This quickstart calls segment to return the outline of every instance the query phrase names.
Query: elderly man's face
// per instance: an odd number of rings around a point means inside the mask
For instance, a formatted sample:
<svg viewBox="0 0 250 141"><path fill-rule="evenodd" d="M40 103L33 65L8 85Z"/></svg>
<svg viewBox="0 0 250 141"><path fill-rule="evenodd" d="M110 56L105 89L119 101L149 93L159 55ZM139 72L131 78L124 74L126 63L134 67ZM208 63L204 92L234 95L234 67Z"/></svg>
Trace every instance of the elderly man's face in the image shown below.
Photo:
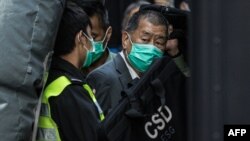
<svg viewBox="0 0 250 141"><path fill-rule="evenodd" d="M166 26L162 25L154 25L151 23L146 19L141 19L139 22L137 29L131 33L130 34L132 42L135 43L152 44L161 50L164 51L166 45L167 39L167 31ZM124 38L123 39L123 49L124 49L128 52L126 53L130 53L131 49L131 45L132 46L128 36L126 33L123 33Z"/></svg>

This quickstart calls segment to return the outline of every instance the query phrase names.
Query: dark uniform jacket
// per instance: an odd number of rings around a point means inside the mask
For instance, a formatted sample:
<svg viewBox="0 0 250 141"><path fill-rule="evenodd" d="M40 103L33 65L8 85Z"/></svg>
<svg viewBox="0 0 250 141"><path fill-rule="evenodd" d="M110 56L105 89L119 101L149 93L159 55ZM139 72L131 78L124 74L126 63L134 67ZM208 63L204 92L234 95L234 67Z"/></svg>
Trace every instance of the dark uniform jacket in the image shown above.
<svg viewBox="0 0 250 141"><path fill-rule="evenodd" d="M128 83L132 81L132 79L128 69L125 63L120 54L117 54L115 58L111 61L98 68L93 71L87 76L87 80L88 84L92 86L92 88L96 90L96 96L97 100L105 114L106 114L115 106L116 106L121 98L121 91L127 88L128 88Z"/></svg>
<svg viewBox="0 0 250 141"><path fill-rule="evenodd" d="M81 84L72 84L67 86L59 96L50 98L49 101L50 104L52 117L56 123L59 129L59 133L62 141L97 141L98 136L97 135L97 130L99 123L99 116L97 110L88 93L82 86ZM65 75L71 78L79 79L84 82L85 76L81 73L79 69L75 68L72 64L60 58L53 58L51 65L47 82L47 85L60 76Z"/></svg>

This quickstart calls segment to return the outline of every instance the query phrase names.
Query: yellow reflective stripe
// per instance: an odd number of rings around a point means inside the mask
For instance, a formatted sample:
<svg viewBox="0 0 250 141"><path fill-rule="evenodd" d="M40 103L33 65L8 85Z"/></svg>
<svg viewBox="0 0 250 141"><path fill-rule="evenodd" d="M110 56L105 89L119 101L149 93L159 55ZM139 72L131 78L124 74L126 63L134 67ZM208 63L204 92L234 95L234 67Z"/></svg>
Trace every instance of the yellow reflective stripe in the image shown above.
<svg viewBox="0 0 250 141"><path fill-rule="evenodd" d="M85 84L83 86L85 89L86 90L88 91L89 95L97 108L97 109L99 113L99 117L101 121L103 121L105 117L102 110L99 105L96 99L94 94L93 94L92 90L89 85Z"/></svg>
<svg viewBox="0 0 250 141"><path fill-rule="evenodd" d="M83 86L88 92L91 98L94 103L97 101L89 85L85 84Z"/></svg>
<svg viewBox="0 0 250 141"><path fill-rule="evenodd" d="M39 118L38 127L38 131L37 140L40 141L61 141L60 136L58 131L57 126L53 119L51 118L50 107L48 100L51 96L57 96L62 93L63 90L71 83L66 76L61 76L48 85L45 90L43 94L42 101L42 106L41 113Z"/></svg>
<svg viewBox="0 0 250 141"><path fill-rule="evenodd" d="M46 128L52 128L56 127L57 129L57 126L55 122L53 121L51 117L41 116L39 117L39 121L38 125L39 123L39 127Z"/></svg>
<svg viewBox="0 0 250 141"><path fill-rule="evenodd" d="M70 80L68 80L68 78L64 76L62 76L58 78L51 83L47 86L44 92L45 96L44 94L42 102L44 103L48 103L48 101L49 97L53 96L57 96L62 93L62 92L66 86L67 86L71 84Z"/></svg>
<svg viewBox="0 0 250 141"><path fill-rule="evenodd" d="M101 121L104 120L104 115L102 110L100 106L97 101L95 102L94 103L97 108L99 115Z"/></svg>
<svg viewBox="0 0 250 141"><path fill-rule="evenodd" d="M54 140L57 141L61 141L59 133L57 129L57 125L56 124L51 117L41 116L39 117L38 128L38 135L37 140L50 141ZM57 137L55 140L54 137Z"/></svg>
<svg viewBox="0 0 250 141"><path fill-rule="evenodd" d="M102 122L105 118L104 114L102 112L100 115L100 119Z"/></svg>
<svg viewBox="0 0 250 141"><path fill-rule="evenodd" d="M60 141L60 138L56 123L54 121L51 117L50 105L49 104L48 99L53 96L57 96L61 94L64 89L69 85L71 84L71 82L67 77L63 76L61 76L48 85L45 90L44 93L42 101L43 108L42 113L39 118L38 129L38 133L40 137L38 137L38 140L49 141ZM93 93L91 88L86 84L84 84L83 87L88 92L91 99L94 103L98 110L101 122L103 119L104 121L104 116L103 112L100 107Z"/></svg>

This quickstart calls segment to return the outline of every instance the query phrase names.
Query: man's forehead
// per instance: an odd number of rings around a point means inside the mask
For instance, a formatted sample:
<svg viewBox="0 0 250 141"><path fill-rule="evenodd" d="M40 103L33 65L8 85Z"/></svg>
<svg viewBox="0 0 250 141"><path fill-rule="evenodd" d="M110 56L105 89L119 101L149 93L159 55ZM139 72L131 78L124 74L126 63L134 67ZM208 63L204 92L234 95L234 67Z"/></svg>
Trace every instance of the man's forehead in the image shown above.
<svg viewBox="0 0 250 141"><path fill-rule="evenodd" d="M93 15L95 16L91 16L93 17L89 19L91 19L92 29L92 34L94 34L96 36L104 36L102 35L106 33L103 32L105 32L101 25L101 23L97 16L98 15Z"/></svg>
<svg viewBox="0 0 250 141"><path fill-rule="evenodd" d="M167 35L167 29L166 29L167 27L163 25L155 25L147 20L148 19L141 19L139 22L137 29L138 30L134 30L140 35L144 34L146 35L150 35L161 36L166 37Z"/></svg>

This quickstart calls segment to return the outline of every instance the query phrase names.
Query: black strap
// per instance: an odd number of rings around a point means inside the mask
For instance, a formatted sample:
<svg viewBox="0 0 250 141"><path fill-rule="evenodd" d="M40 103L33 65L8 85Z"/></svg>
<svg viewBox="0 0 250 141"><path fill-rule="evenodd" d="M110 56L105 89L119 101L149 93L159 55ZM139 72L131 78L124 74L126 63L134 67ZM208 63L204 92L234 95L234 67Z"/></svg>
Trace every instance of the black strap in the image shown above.
<svg viewBox="0 0 250 141"><path fill-rule="evenodd" d="M164 106L165 104L166 99L165 98L165 89L161 81L157 78L155 80L151 81L151 83L150 84L154 91L157 96L160 97L161 105Z"/></svg>
<svg viewBox="0 0 250 141"><path fill-rule="evenodd" d="M144 115L142 111L143 111L141 106L140 99L136 98L135 95L128 95L129 100L131 105L131 107L126 113L127 116L134 118L139 118L144 117ZM157 78L155 79L154 80L150 82L150 86L151 86L154 92L154 94L155 94L160 98L161 104L163 107L166 103L165 94L165 89L160 79Z"/></svg>
<svg viewBox="0 0 250 141"><path fill-rule="evenodd" d="M132 95L130 91L124 91L124 93L126 93L128 99L131 107L130 109L126 111L125 115L126 115L131 118L140 118L144 117L144 116L142 112L140 99L133 94Z"/></svg>

